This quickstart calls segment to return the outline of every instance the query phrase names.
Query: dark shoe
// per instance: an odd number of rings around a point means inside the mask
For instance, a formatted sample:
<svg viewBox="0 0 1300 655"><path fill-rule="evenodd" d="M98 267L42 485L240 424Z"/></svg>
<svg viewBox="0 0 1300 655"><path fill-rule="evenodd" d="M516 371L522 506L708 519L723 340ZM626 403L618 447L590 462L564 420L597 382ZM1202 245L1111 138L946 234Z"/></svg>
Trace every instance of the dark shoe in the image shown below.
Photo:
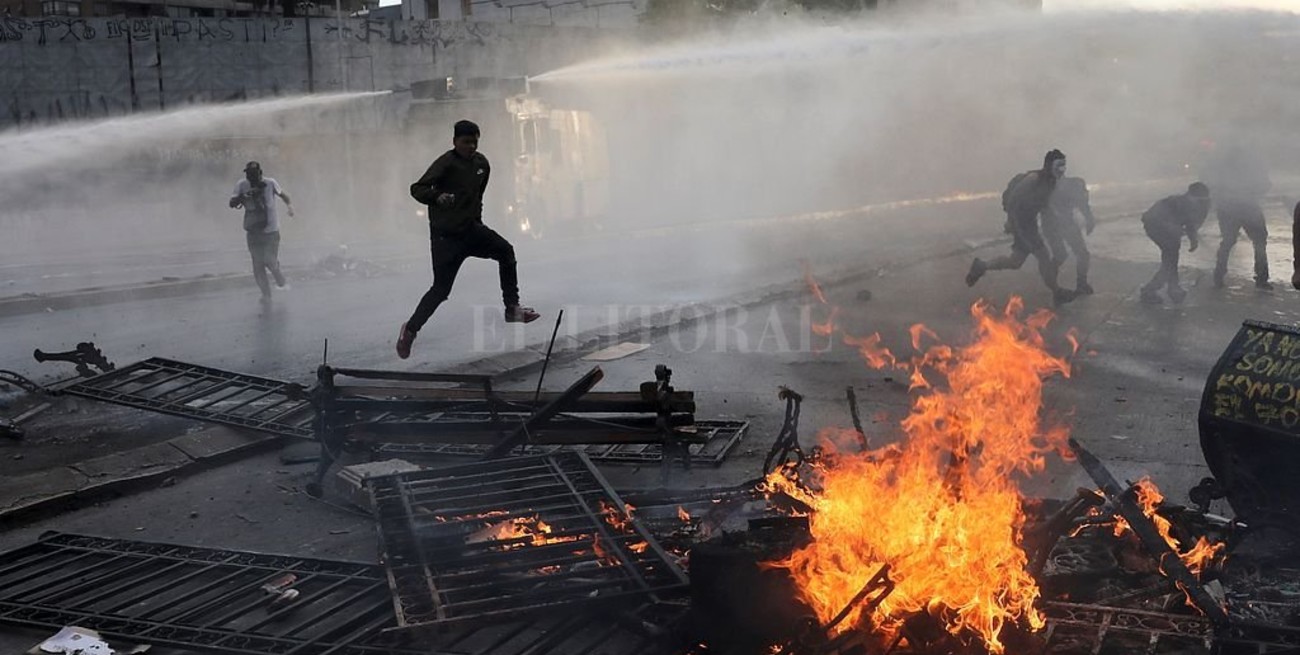
<svg viewBox="0 0 1300 655"><path fill-rule="evenodd" d="M515 305L505 309L504 317L507 323L529 323L540 318L540 314L532 308Z"/></svg>
<svg viewBox="0 0 1300 655"><path fill-rule="evenodd" d="M1176 287L1167 290L1167 295L1172 302L1176 304L1180 304L1184 302L1188 293L1180 287Z"/></svg>
<svg viewBox="0 0 1300 655"><path fill-rule="evenodd" d="M1260 290L1271 291L1275 288L1272 283L1267 280L1257 280L1255 283L1255 287Z"/></svg>
<svg viewBox="0 0 1300 655"><path fill-rule="evenodd" d="M1093 295L1095 292L1093 288L1085 281L1080 281L1076 286L1076 293L1080 295Z"/></svg>
<svg viewBox="0 0 1300 655"><path fill-rule="evenodd" d="M396 351L400 359L405 359L409 358L414 339L416 338L416 333L407 330L407 323L403 322L399 332L399 336L396 342Z"/></svg>
<svg viewBox="0 0 1300 655"><path fill-rule="evenodd" d="M1216 274L1214 277L1213 282L1214 288L1219 289L1223 289L1225 286L1225 276Z"/></svg>
<svg viewBox="0 0 1300 655"><path fill-rule="evenodd" d="M987 271L987 265L983 260L976 258L972 263L969 271L965 279L966 284L972 288Z"/></svg>
<svg viewBox="0 0 1300 655"><path fill-rule="evenodd" d="M1053 291L1053 301L1056 306L1060 306L1075 300L1078 296L1078 292L1073 290L1059 288Z"/></svg>
<svg viewBox="0 0 1300 655"><path fill-rule="evenodd" d="M1156 292L1143 289L1140 294L1140 300L1143 304L1154 305L1162 305L1164 301L1162 297Z"/></svg>

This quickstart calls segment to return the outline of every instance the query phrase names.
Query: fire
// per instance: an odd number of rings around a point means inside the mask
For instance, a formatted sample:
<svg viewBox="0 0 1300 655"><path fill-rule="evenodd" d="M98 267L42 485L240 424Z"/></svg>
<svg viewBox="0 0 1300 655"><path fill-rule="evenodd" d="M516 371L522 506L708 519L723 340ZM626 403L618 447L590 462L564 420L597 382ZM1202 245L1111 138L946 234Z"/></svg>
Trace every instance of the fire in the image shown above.
<svg viewBox="0 0 1300 655"><path fill-rule="evenodd" d="M1155 483L1148 478L1143 478L1133 485L1137 501L1144 515L1152 521L1160 535L1179 557L1191 572L1199 577L1206 567L1213 563L1222 556L1226 548L1224 543L1211 543L1204 537L1200 537L1192 547L1184 551L1179 540L1172 536L1172 523L1156 511L1165 500ZM1131 529L1123 519L1117 517L1115 536L1122 536L1127 530Z"/></svg>
<svg viewBox="0 0 1300 655"><path fill-rule="evenodd" d="M536 516L529 517L516 517L491 524L467 538L467 542L474 543L493 541L503 541L512 542L502 546L507 549L576 541L576 536L552 536L553 530L550 525Z"/></svg>
<svg viewBox="0 0 1300 655"><path fill-rule="evenodd" d="M678 519L684 523L691 523L691 516L688 511L679 505L676 509Z"/></svg>
<svg viewBox="0 0 1300 655"><path fill-rule="evenodd" d="M995 654L1005 651L999 636L1007 622L1019 622L1038 630L1045 622L1033 606L1040 592L1026 569L1027 557L1020 545L1024 518L1021 495L1011 477L1042 470L1049 452L1065 452L1065 429L1044 429L1040 423L1043 381L1052 376L1069 377L1069 363L1045 350L1042 332L1052 316L1042 311L1021 321L1022 302L1014 297L1002 313L981 302L970 308L975 325L972 344L957 349L938 344L920 351L922 336L937 341L936 334L920 325L911 331L919 356L903 364L881 346L877 335L863 339L845 336L870 365L910 369L915 394L909 415L900 423L905 437L900 442L864 453L842 453L815 464L805 481L780 469L767 477L766 488L789 494L815 509L809 520L814 542L771 566L786 568L823 625L841 611L881 565L888 563L896 588L868 617L856 607L835 629L840 632L867 623L888 634L909 614L926 611L943 618L950 633L974 632Z"/></svg>

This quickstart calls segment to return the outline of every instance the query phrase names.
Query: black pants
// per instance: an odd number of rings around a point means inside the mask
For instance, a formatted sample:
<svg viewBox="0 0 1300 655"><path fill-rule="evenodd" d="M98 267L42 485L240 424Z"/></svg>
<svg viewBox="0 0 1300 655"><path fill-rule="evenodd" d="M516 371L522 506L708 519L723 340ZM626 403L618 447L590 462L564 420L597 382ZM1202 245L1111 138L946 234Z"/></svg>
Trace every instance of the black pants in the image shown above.
<svg viewBox="0 0 1300 655"><path fill-rule="evenodd" d="M431 251L434 280L432 285L422 298L407 323L407 331L418 332L443 302L449 297L456 277L464 261L471 257L490 259L498 262L503 302L507 308L519 304L517 264L513 247L507 240L491 229L480 223L475 223L462 234L451 236L431 236Z"/></svg>
<svg viewBox="0 0 1300 655"><path fill-rule="evenodd" d="M271 291L267 275L267 269L271 272L277 286L284 286L285 282L278 259L278 253L280 242L280 232L265 233L261 232L246 232L246 239L252 262L254 278L264 297L271 297Z"/></svg>
<svg viewBox="0 0 1300 655"><path fill-rule="evenodd" d="M1057 276L1058 268L1040 234L1037 213L1022 212L1010 216L1013 238L1012 253L989 261L986 266L987 270L1018 270L1031 255L1035 257L1040 274L1046 286L1054 292L1058 289Z"/></svg>
<svg viewBox="0 0 1300 655"><path fill-rule="evenodd" d="M1081 284L1086 283L1090 266L1090 255L1084 235L1077 222L1071 217L1066 218L1051 216L1045 216L1042 222L1042 232L1052 254L1053 261L1058 270L1068 258L1071 251L1075 255L1077 280Z"/></svg>
<svg viewBox="0 0 1300 655"><path fill-rule="evenodd" d="M1221 283L1226 275L1228 261L1232 249L1237 242L1240 232L1244 230L1254 248L1254 271L1256 281L1268 281L1269 273L1266 249L1268 234L1264 216L1259 203L1250 200L1224 199L1216 201L1216 210L1221 232L1221 241L1217 253L1216 267L1214 272L1215 280Z"/></svg>
<svg viewBox="0 0 1300 655"><path fill-rule="evenodd" d="M1156 227L1151 224L1144 224L1145 231L1149 238L1159 247L1161 254L1161 266L1153 277L1141 290L1145 293L1150 293L1158 291L1164 286L1170 291L1176 291L1180 289L1178 268L1182 241L1182 234L1175 230Z"/></svg>

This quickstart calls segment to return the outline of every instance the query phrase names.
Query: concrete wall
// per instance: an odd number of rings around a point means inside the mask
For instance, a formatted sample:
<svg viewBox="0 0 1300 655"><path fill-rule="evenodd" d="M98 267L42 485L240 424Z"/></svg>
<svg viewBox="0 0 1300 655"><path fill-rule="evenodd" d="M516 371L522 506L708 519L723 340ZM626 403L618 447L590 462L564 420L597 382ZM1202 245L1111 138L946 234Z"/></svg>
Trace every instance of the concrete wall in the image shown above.
<svg viewBox="0 0 1300 655"><path fill-rule="evenodd" d="M484 22L305 18L26 18L0 17L0 127L165 109L191 104L342 90L363 91L402 88L417 80L439 77L516 76L536 74L593 55L626 32L575 26Z"/></svg>

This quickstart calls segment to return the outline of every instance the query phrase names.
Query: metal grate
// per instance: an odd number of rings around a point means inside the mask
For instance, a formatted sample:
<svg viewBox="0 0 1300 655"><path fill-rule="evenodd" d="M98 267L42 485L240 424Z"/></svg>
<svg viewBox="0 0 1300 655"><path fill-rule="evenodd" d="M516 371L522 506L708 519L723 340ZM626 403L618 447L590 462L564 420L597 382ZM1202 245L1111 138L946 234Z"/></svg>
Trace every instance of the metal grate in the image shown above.
<svg viewBox="0 0 1300 655"><path fill-rule="evenodd" d="M687 578L648 532L629 515L624 505L584 454L569 452L543 456L523 457L370 478L370 492L401 628L429 628L457 624L480 625L530 615L570 611L579 606L611 607L657 599L659 593L684 589Z"/></svg>
<svg viewBox="0 0 1300 655"><path fill-rule="evenodd" d="M114 539L63 533L47 533L37 542L0 555L0 624L53 629L73 624L99 631L106 639L222 654L390 655L638 655L675 652L667 628L682 620L687 608L675 603L641 605L626 612L600 611L464 628L418 642L402 642L383 630L397 625L383 568L378 565ZM288 573L298 576L293 588L302 593L295 603L271 608L273 597L261 587Z"/></svg>
<svg viewBox="0 0 1300 655"><path fill-rule="evenodd" d="M354 655L410 652L379 645L350 645L393 624L391 601L381 570L374 565L49 533L37 543L0 555L0 623L51 628L75 625L97 630L107 638L226 654L286 654L319 655L342 653ZM272 606L276 596L261 587L287 574L295 576L293 587L301 594L294 603Z"/></svg>
<svg viewBox="0 0 1300 655"><path fill-rule="evenodd" d="M293 437L312 438L313 410L300 385L160 358L151 358L89 379L79 379L54 391L62 393L199 420Z"/></svg>
<svg viewBox="0 0 1300 655"><path fill-rule="evenodd" d="M521 446L512 451L511 455L542 455L571 451L582 452L594 462L605 464L645 465L661 463L663 458L662 444L600 444L583 446L539 445ZM744 421L696 420L693 432L707 441L689 445L693 463L702 463L716 467L720 466L733 449L748 433L749 423ZM482 457L491 447L486 445L434 443L411 443L407 444L382 444L374 451L381 457L415 458L420 457Z"/></svg>

